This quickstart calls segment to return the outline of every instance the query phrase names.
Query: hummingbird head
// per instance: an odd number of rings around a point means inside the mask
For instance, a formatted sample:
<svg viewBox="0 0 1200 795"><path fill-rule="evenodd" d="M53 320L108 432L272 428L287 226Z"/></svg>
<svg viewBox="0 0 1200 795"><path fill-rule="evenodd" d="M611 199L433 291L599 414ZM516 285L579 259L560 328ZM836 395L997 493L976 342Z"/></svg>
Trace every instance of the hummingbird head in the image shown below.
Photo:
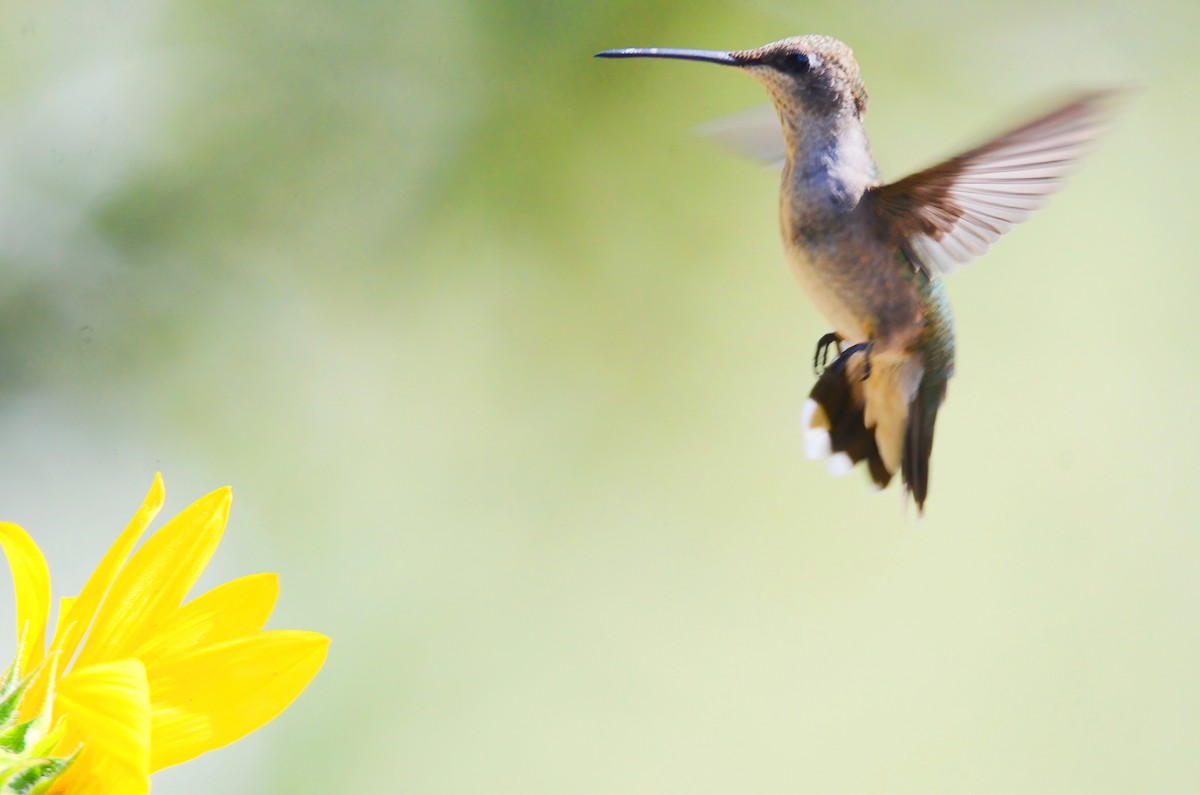
<svg viewBox="0 0 1200 795"><path fill-rule="evenodd" d="M755 49L729 53L744 70L764 85L782 116L813 119L848 114L861 118L866 109L867 95L858 66L849 47L837 39L821 35L808 35L785 39Z"/></svg>
<svg viewBox="0 0 1200 795"><path fill-rule="evenodd" d="M857 64L849 47L837 39L822 35L805 35L785 39L750 50L728 51L658 48L629 48L600 52L596 57L617 58L650 57L701 61L736 67L748 73L765 86L786 126L850 115L861 119L866 110L867 96Z"/></svg>
<svg viewBox="0 0 1200 795"><path fill-rule="evenodd" d="M669 58L715 63L740 69L757 79L769 92L782 126L784 148L778 154L772 152L771 161L783 160L784 180L791 188L782 194L791 214L842 211L855 206L869 186L877 182L877 172L863 125L868 96L850 48L830 36L810 35L785 39L752 50L732 51L650 48L634 48L604 51L596 56L610 58Z"/></svg>

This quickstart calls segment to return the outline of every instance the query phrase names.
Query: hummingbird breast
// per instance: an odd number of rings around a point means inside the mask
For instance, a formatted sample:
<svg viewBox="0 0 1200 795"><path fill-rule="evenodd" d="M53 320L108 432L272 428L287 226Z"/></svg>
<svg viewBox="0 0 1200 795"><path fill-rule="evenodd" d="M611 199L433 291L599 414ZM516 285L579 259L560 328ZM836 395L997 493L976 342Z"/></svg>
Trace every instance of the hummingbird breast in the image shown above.
<svg viewBox="0 0 1200 795"><path fill-rule="evenodd" d="M920 277L894 247L881 240L865 213L856 208L847 212L817 214L796 211L785 192L781 213L782 231L787 257L793 274L815 307L847 343L873 342L875 354L907 352L924 331L926 323L925 303L918 281Z"/></svg>

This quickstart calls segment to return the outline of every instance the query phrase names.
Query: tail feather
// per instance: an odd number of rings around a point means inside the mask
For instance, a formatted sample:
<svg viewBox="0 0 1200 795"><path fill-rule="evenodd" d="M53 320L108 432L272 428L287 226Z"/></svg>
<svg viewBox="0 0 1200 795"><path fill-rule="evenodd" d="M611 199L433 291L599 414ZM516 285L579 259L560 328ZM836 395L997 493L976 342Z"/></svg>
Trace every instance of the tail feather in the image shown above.
<svg viewBox="0 0 1200 795"><path fill-rule="evenodd" d="M845 474L853 465L866 461L873 481L880 489L889 484L893 474L884 463L877 445L873 428L866 427L864 415L865 403L862 390L856 376L848 376L846 367L835 364L825 371L814 386L805 405L803 420L805 439L805 453L810 458L817 459L831 456L828 467L832 474Z"/></svg>
<svg viewBox="0 0 1200 795"><path fill-rule="evenodd" d="M946 380L926 375L922 380L915 396L909 407L908 421L906 426L902 472L902 479L914 499L919 513L923 512L923 507L928 493L929 465L937 413L946 395Z"/></svg>

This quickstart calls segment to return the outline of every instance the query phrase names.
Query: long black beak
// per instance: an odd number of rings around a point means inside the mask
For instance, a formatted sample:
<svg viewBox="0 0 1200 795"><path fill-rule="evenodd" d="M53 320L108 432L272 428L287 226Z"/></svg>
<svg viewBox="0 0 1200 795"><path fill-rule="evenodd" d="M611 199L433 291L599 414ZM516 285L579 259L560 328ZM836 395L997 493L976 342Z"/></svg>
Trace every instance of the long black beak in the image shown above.
<svg viewBox="0 0 1200 795"><path fill-rule="evenodd" d="M663 48L623 48L603 51L596 53L595 57L610 58L655 58L676 59L707 62L731 66L743 66L744 62L736 58L730 52L693 49Z"/></svg>

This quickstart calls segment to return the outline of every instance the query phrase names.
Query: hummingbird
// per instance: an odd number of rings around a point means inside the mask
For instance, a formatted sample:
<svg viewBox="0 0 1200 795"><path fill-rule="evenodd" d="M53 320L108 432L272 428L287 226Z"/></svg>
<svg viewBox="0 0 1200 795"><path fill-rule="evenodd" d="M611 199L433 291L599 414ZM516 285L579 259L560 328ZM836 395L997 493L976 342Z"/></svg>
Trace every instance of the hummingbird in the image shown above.
<svg viewBox="0 0 1200 795"><path fill-rule="evenodd" d="M1056 191L1108 119L1115 91L1086 92L1043 116L939 164L890 184L881 181L863 124L869 97L850 47L827 35L804 35L741 51L654 48L631 48L602 51L596 57L680 59L725 65L747 73L767 89L782 127L784 150L779 217L785 253L795 279L833 330L819 339L813 361L818 377L801 411L805 457L825 460L829 473L842 476L863 462L878 489L887 486L897 472L920 514L926 502L935 422L955 366L955 324L941 279L979 256Z"/></svg>

